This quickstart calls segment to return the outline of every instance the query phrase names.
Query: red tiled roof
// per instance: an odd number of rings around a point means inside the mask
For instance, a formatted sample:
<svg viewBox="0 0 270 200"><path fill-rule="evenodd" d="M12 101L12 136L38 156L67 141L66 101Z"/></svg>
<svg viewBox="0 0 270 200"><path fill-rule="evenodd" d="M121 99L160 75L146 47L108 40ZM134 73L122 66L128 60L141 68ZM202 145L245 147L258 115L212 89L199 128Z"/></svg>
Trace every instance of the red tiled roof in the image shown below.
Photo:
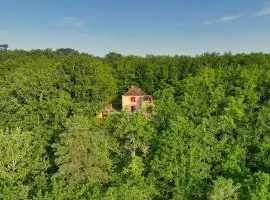
<svg viewBox="0 0 270 200"><path fill-rule="evenodd" d="M122 95L124 96L144 96L145 94L139 87L135 86L131 86L131 87L127 92Z"/></svg>

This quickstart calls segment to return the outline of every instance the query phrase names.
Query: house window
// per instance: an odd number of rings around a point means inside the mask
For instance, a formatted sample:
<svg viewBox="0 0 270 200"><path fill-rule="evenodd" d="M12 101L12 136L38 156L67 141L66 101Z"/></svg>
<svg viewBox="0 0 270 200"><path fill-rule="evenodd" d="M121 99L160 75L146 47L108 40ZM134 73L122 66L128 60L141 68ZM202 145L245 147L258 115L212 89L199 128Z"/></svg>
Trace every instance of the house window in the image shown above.
<svg viewBox="0 0 270 200"><path fill-rule="evenodd" d="M134 97L130 97L130 102L135 102L136 98Z"/></svg>

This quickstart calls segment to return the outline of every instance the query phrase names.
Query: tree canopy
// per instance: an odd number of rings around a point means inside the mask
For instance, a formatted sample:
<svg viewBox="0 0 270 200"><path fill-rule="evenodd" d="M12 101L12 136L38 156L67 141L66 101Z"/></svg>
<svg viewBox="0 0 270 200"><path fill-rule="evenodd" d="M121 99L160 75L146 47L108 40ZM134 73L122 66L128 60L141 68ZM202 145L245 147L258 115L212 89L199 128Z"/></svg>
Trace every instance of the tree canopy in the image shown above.
<svg viewBox="0 0 270 200"><path fill-rule="evenodd" d="M69 48L63 48L55 51L49 49L28 51L18 50L0 51L0 199L108 199L151 199L155 200L168 199L208 199L222 200L233 199L270 200L270 55L262 53L236 54L226 53L222 55L217 53L208 53L198 56L125 56L112 52L103 57L97 57L79 52ZM118 99L130 85L137 85L154 98L154 111L152 116L148 117L138 112L130 113L125 111L114 113L102 120L96 119L95 115L108 104Z"/></svg>

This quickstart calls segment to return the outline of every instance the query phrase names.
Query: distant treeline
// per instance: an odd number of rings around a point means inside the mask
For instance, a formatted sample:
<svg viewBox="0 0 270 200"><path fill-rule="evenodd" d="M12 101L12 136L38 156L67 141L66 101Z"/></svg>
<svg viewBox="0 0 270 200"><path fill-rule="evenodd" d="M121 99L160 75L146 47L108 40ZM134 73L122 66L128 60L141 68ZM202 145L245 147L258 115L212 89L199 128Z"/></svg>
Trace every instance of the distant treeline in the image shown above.
<svg viewBox="0 0 270 200"><path fill-rule="evenodd" d="M49 50L18 51L0 51L0 199L38 199L42 200L77 199L139 200L150 199L156 200L167 199L205 199L220 200L235 199L270 200L270 54L258 53L233 55L229 53L224 54L208 53L198 56L123 56L117 53L110 53L104 57L97 57L70 49L60 49L55 51ZM102 108L119 97L130 85L138 85L148 94L153 95L155 107L154 113L150 118L138 113L123 112L111 115L103 120L97 120L95 116Z"/></svg>
<svg viewBox="0 0 270 200"><path fill-rule="evenodd" d="M0 44L0 50L7 50L8 46L7 44Z"/></svg>

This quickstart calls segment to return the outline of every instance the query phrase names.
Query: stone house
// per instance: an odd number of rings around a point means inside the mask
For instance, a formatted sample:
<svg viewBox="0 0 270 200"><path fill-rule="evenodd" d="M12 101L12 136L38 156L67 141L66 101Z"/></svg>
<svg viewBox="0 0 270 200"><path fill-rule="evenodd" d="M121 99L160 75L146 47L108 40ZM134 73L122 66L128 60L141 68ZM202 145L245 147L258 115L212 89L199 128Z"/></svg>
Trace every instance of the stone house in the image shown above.
<svg viewBox="0 0 270 200"><path fill-rule="evenodd" d="M141 88L132 85L122 96L122 110L133 112L137 111L140 112L151 112L151 111L153 108L153 100L152 96L148 95L147 95L143 92Z"/></svg>
<svg viewBox="0 0 270 200"><path fill-rule="evenodd" d="M152 96L148 95L145 94L139 87L135 86L132 85L122 96L122 111L135 112L140 112L144 114L152 114L153 112L154 105ZM116 113L120 110L114 109L113 104L109 104L105 106L104 105L103 109L96 113L96 118L101 119L102 119L106 117L112 113Z"/></svg>

